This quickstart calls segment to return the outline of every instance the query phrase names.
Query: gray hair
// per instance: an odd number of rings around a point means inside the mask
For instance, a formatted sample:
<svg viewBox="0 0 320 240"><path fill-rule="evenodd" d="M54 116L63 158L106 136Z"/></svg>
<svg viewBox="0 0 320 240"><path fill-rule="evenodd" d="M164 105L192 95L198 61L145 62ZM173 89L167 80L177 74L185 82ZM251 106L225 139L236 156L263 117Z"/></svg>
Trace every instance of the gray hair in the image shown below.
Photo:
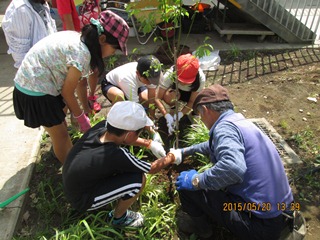
<svg viewBox="0 0 320 240"><path fill-rule="evenodd" d="M209 109L220 113L220 114L229 110L234 110L234 106L233 106L232 102L227 100L228 101L220 101L211 103L203 104L197 106L197 110L198 112L202 112L202 106L206 106Z"/></svg>

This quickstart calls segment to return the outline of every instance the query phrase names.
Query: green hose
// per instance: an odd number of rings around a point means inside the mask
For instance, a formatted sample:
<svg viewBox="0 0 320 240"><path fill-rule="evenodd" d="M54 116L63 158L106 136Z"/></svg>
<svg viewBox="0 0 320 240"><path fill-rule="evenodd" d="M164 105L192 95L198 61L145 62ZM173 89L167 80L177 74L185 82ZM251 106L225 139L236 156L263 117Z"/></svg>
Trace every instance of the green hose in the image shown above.
<svg viewBox="0 0 320 240"><path fill-rule="evenodd" d="M11 197L3 202L0 203L0 208L3 208L19 197L24 194L28 192L28 191L31 189L27 188L17 194Z"/></svg>

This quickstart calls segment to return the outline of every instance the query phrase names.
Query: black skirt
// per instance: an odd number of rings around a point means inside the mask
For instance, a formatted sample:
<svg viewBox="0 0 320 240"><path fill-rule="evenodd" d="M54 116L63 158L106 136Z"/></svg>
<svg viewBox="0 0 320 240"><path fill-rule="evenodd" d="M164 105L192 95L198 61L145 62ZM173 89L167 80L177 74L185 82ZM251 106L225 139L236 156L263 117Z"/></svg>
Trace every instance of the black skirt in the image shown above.
<svg viewBox="0 0 320 240"><path fill-rule="evenodd" d="M50 127L61 124L65 119L66 115L63 110L66 105L63 100L63 98L61 95L55 96L50 95L38 96L31 96L21 92L16 88L14 88L13 95L13 102L15 114L17 118L24 121L24 125L31 128L36 128L42 126L46 127Z"/></svg>

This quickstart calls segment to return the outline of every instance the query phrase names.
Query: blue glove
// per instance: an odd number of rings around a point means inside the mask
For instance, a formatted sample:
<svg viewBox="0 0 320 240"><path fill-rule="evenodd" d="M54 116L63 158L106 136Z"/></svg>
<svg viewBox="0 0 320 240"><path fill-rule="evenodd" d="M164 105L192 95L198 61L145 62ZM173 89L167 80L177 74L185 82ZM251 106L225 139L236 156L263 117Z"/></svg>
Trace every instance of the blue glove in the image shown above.
<svg viewBox="0 0 320 240"><path fill-rule="evenodd" d="M195 175L199 173L195 170L191 170L189 171L185 171L181 172L179 176L178 175L177 180L175 184L177 188L178 191L182 190L186 190L193 191L198 190L194 188L192 184L192 180L194 176Z"/></svg>

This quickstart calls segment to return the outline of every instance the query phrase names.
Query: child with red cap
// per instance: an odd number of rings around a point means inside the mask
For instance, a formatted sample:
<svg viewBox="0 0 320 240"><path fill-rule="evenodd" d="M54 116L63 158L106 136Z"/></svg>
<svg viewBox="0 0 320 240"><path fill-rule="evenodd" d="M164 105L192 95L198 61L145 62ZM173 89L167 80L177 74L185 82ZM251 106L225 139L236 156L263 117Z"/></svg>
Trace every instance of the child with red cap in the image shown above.
<svg viewBox="0 0 320 240"><path fill-rule="evenodd" d="M110 11L105 11L101 13L99 20L91 19L91 24L85 26L82 30L81 34L75 31L63 31L52 34L41 40L31 48L25 57L14 79L15 85L13 96L14 111L18 119L24 120L24 123L27 127L36 128L43 126L50 136L52 140L54 152L59 161L63 163L72 145L65 122L65 107L67 106L79 124L81 131L86 132L90 127L90 121L81 108L74 93L80 81L85 77L87 77L90 71L94 71L101 75L104 70L104 65L103 58L114 54L117 49L121 49L123 53L127 53L126 43L128 38L129 28L126 22L117 15Z"/></svg>
<svg viewBox="0 0 320 240"><path fill-rule="evenodd" d="M167 123L168 131L169 135L173 134L174 128L173 130L175 119L178 117L178 122L183 116L191 113L192 109L193 103L199 92L205 87L205 83L206 79L205 75L199 66L199 60L194 56L189 53L178 57L176 67L177 65L176 74L175 73L175 66L173 66L165 73L164 78L160 80L156 99L155 101L156 105L165 118ZM178 116L172 116L166 109L162 103L161 100L165 102L168 106L174 106L176 100L182 101L186 103L182 109L178 112ZM176 97L176 85L175 81L176 75L178 82L178 100Z"/></svg>

